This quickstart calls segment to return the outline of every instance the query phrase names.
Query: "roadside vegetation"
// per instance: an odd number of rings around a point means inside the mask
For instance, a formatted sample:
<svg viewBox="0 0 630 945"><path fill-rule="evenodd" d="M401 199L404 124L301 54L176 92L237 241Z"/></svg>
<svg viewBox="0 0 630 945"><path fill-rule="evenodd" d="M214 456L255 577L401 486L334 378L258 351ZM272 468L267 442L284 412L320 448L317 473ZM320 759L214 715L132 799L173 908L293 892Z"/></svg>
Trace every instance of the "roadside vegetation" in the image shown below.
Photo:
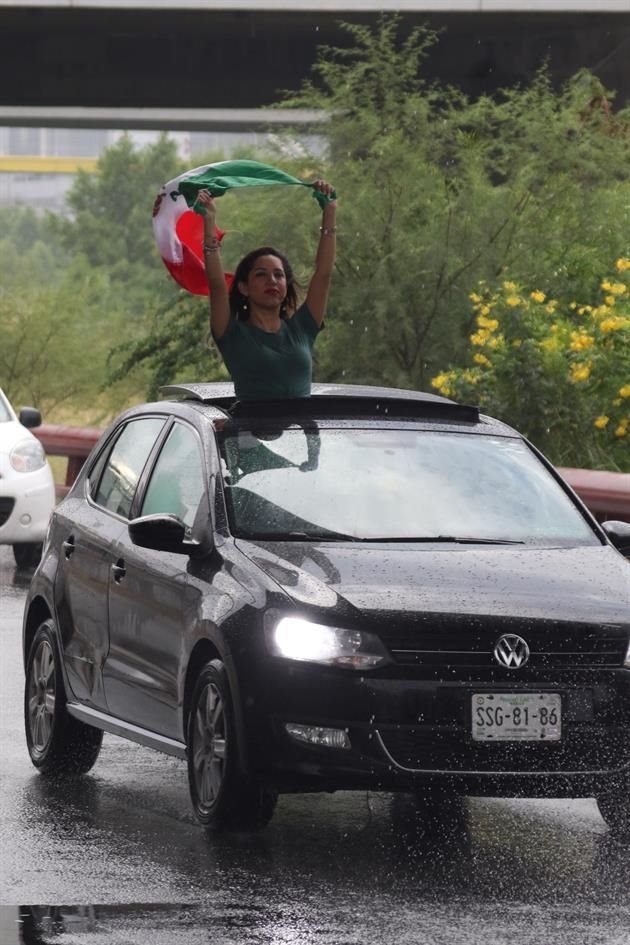
<svg viewBox="0 0 630 945"><path fill-rule="evenodd" d="M471 101L458 90L423 79L423 63L440 36L424 27L403 35L401 18L385 15L376 29L348 24L350 49L322 49L308 84L278 104L326 112L327 159L315 158L300 143L301 130L281 136L270 150L236 154L276 164L302 179L323 176L333 181L340 195L339 259L326 329L317 348L316 380L382 384L437 391L474 402L522 430L558 464L629 470L630 400L630 115L592 73L582 71L557 89L544 68L528 85ZM15 402L38 402L50 417L99 423L128 402L154 395L161 383L221 379L225 374L207 335L207 300L180 291L162 266L152 241L151 209L158 186L182 170L173 142L167 136L140 150L125 138L104 154L97 174L78 173L63 218L13 210L0 213L0 313L5 331L0 356L0 382ZM229 193L218 204L228 270L248 248L267 242L287 252L305 282L317 240L318 210L307 193L265 188ZM210 154L195 163L226 157Z"/></svg>

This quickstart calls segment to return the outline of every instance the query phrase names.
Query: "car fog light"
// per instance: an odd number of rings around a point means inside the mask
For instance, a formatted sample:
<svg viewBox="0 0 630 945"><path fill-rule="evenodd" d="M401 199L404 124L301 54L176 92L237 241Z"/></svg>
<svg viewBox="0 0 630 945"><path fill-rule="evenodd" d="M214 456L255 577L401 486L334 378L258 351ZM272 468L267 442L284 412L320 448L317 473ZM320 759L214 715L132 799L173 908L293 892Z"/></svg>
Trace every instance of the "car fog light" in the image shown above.
<svg viewBox="0 0 630 945"><path fill-rule="evenodd" d="M624 666L628 668L630 668L630 645L629 643L624 660Z"/></svg>
<svg viewBox="0 0 630 945"><path fill-rule="evenodd" d="M334 748L351 749L351 744L347 731L343 729L328 728L324 727L305 725L294 723L286 723L285 728L289 735L296 740L318 746Z"/></svg>
<svg viewBox="0 0 630 945"><path fill-rule="evenodd" d="M25 526L27 526L31 524L31 517L27 512L20 517L20 523Z"/></svg>

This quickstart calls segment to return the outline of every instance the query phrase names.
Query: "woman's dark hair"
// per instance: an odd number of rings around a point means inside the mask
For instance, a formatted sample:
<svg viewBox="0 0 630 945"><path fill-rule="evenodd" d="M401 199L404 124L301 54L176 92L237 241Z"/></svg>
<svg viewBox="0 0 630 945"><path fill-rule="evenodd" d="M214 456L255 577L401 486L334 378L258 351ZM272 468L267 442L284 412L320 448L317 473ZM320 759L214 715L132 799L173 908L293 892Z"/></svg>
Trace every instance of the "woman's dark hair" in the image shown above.
<svg viewBox="0 0 630 945"><path fill-rule="evenodd" d="M287 291L286 296L281 305L280 315L283 319L287 318L288 311L294 311L297 307L297 296L295 279L293 271L287 258L275 249L267 246L256 249L248 253L239 263L234 273L233 280L229 295L231 316L243 321L249 318L248 298L239 291L239 282L247 282L248 277L256 262L262 256L274 256L280 259L286 277Z"/></svg>

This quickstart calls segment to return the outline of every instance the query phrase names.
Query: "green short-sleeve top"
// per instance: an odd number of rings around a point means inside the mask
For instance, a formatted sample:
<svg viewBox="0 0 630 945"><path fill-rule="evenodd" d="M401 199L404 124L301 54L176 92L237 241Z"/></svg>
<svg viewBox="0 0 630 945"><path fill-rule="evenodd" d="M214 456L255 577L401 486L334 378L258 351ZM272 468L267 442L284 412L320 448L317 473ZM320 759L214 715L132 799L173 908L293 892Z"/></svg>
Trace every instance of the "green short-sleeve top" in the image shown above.
<svg viewBox="0 0 630 945"><path fill-rule="evenodd" d="M237 398L244 401L304 398L310 396L312 373L312 350L320 329L304 302L290 319L283 320L278 333L267 332L245 321L232 318L223 336L215 340L234 384Z"/></svg>

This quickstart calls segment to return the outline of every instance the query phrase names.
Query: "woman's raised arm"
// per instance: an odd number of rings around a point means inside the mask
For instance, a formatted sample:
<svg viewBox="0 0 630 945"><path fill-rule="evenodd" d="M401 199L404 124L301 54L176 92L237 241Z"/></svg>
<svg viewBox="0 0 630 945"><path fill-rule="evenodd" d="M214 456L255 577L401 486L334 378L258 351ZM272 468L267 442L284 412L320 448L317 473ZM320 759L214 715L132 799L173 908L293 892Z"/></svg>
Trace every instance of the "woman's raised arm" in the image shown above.
<svg viewBox="0 0 630 945"><path fill-rule="evenodd" d="M204 261L209 290L209 316L211 333L215 339L220 339L227 329L230 318L229 296L220 251L220 243L216 230L216 208L213 197L208 190L201 190L198 195L197 202L204 212L204 238L203 245Z"/></svg>
<svg viewBox="0 0 630 945"><path fill-rule="evenodd" d="M311 314L317 325L321 326L325 316L330 286L333 273L336 253L336 200L325 204L322 213L322 221L320 229L320 238L316 254L315 265L315 270L310 282L306 299L306 303ZM333 193L334 189L330 184L322 180L316 180L313 186L322 193L329 195Z"/></svg>

